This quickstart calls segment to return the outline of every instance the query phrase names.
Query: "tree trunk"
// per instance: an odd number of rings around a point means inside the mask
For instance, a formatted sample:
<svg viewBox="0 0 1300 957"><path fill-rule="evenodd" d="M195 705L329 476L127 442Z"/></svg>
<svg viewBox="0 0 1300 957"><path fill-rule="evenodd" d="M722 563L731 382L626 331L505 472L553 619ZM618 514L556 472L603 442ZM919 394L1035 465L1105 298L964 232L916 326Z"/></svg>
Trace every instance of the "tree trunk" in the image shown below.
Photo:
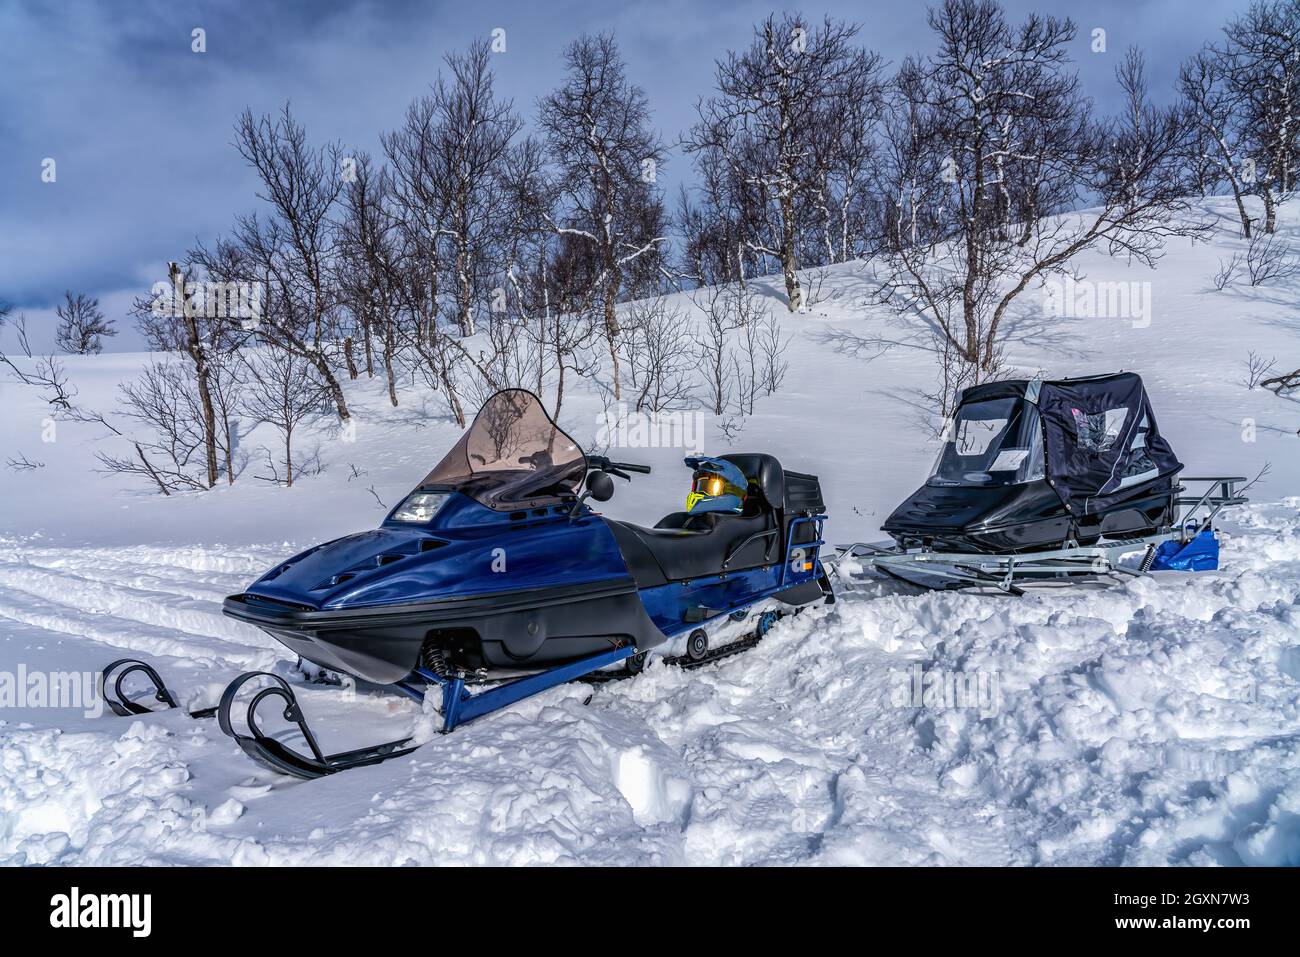
<svg viewBox="0 0 1300 957"><path fill-rule="evenodd" d="M395 384L395 374L392 356L393 350L393 340L392 325L391 320L386 321L382 354L382 358L386 375L388 392L392 407L398 407L398 401Z"/></svg>
<svg viewBox="0 0 1300 957"><path fill-rule="evenodd" d="M1242 227L1243 238L1248 239L1252 238L1252 232L1251 221L1244 204L1244 199L1241 191L1234 177L1229 177L1230 184L1233 191L1235 201Z"/></svg>
<svg viewBox="0 0 1300 957"><path fill-rule="evenodd" d="M372 331L372 319L368 309L363 315L362 322L362 329L364 349L365 369L368 378L373 378L374 373L373 362Z"/></svg>
<svg viewBox="0 0 1300 957"><path fill-rule="evenodd" d="M604 327L612 364L613 388L615 400L619 400L621 396L620 366L618 354L618 342L621 332L616 313L617 298L621 284L621 279L611 253L607 257L607 265L610 277L606 286L604 308Z"/></svg>
<svg viewBox="0 0 1300 957"><path fill-rule="evenodd" d="M149 461L139 443L133 443L135 450L147 473L151 476L158 486L160 490L165 496L170 497L170 492Z"/></svg>
<svg viewBox="0 0 1300 957"><path fill-rule="evenodd" d="M197 371L196 376L203 416L204 441L208 484L209 489L216 486L218 474L218 466L216 442L216 418L210 391L210 373L204 360L196 358Z"/></svg>
<svg viewBox="0 0 1300 957"><path fill-rule="evenodd" d="M797 258L793 202L789 194L781 198L782 234L781 260L788 300L788 308L790 312L801 311L803 304L802 293L796 271L798 267Z"/></svg>
<svg viewBox="0 0 1300 957"><path fill-rule="evenodd" d="M466 424L466 418L459 398L449 375L445 368L439 373L458 427L464 428Z"/></svg>
<svg viewBox="0 0 1300 957"><path fill-rule="evenodd" d="M352 337L345 337L343 342L346 365L349 373L350 379L355 381L359 376L359 371L354 360L354 346Z"/></svg>
<svg viewBox="0 0 1300 957"><path fill-rule="evenodd" d="M457 288L456 293L458 312L457 321L461 336L466 337L474 335L475 329L472 314L472 289L468 272L470 256L467 246L463 241L458 241L455 262L457 278Z"/></svg>
<svg viewBox="0 0 1300 957"><path fill-rule="evenodd" d="M169 263L169 273L180 302L186 337L186 350L195 366L196 385L199 394L203 419L203 435L208 489L216 486L218 473L216 439L216 419L211 394L209 369L203 341L195 318L190 311L190 304L185 298L185 273L176 263Z"/></svg>
<svg viewBox="0 0 1300 957"><path fill-rule="evenodd" d="M318 351L309 351L308 358L321 376L335 405L341 422L347 422L350 418L350 414L344 394L339 381L322 354Z"/></svg>
<svg viewBox="0 0 1300 957"><path fill-rule="evenodd" d="M552 417L553 421L559 421L564 394L565 384L565 368L563 351L560 345L559 331L557 328L555 341L558 369L556 401Z"/></svg>
<svg viewBox="0 0 1300 957"><path fill-rule="evenodd" d="M229 416L223 413L223 428L226 436L225 447L225 459L228 481L228 485L233 485L235 480L233 465L233 443L234 443Z"/></svg>
<svg viewBox="0 0 1300 957"><path fill-rule="evenodd" d="M1276 205L1275 198L1271 189L1268 185L1262 191L1262 196L1264 201L1266 218L1265 223L1265 234L1274 234L1276 227Z"/></svg>

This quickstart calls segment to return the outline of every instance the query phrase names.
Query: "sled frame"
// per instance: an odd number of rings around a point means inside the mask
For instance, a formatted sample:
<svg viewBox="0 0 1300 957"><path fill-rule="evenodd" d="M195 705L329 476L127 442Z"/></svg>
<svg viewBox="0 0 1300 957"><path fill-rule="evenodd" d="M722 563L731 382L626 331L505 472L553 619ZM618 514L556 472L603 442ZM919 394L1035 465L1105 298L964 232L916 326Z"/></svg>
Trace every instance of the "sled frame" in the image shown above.
<svg viewBox="0 0 1300 957"><path fill-rule="evenodd" d="M1007 594L1023 595L1022 584L1043 584L1064 579L1111 577L1140 577L1148 573L1158 547L1166 541L1188 542L1202 532L1213 528L1213 521L1223 508L1245 504L1249 500L1240 492L1244 477L1184 477L1172 492L1177 517L1170 527L1151 535L1130 538L1102 539L1087 546L1071 544L1061 548L1021 553L942 552L924 549L903 550L891 544L858 542L835 548L836 556L822 560L832 571L845 558L861 559L882 573L919 587L944 588L917 581L907 572L938 579L953 588L990 585ZM1146 552L1136 568L1121 564L1122 557L1140 551ZM1201 495L1188 494L1183 482L1208 483Z"/></svg>

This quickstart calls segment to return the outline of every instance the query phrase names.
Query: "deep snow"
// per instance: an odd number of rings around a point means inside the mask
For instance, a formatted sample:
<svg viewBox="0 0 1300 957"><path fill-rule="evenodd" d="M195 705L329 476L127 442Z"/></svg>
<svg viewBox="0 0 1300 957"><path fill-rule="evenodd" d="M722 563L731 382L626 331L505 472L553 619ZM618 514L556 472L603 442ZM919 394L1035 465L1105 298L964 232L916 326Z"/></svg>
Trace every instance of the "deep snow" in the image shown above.
<svg viewBox="0 0 1300 957"><path fill-rule="evenodd" d="M1007 355L1014 370L1062 375L1133 369L1144 374L1161 427L1192 474L1270 474L1250 493L1257 503L1228 515L1222 570L1194 575L1166 573L1112 587L1038 590L1019 600L968 594L917 594L894 584L842 581L840 602L783 620L755 650L689 674L657 664L637 679L603 686L568 685L432 740L407 758L309 783L259 770L214 725L169 712L136 721L54 708L0 708L0 863L732 863L971 864L1300 863L1300 436L1300 408L1242 383L1247 350L1296 363L1295 287L1213 291L1209 277L1239 241L1223 237L1208 245L1175 244L1155 273L1096 255L1082 262L1088 278L1151 281L1152 320L1074 319L1044 323L1027 300ZM238 671L269 668L294 679L289 656L265 635L221 617L220 600L299 547L377 523L383 514L369 488L391 506L448 447L458 430L413 391L392 411L375 382L349 387L361 423L354 442L318 430L326 472L285 490L252 480L257 464L232 488L166 498L90 470L106 440L95 427L59 422L54 443L40 441L45 412L28 389L0 384L0 450L45 462L36 472L0 471L0 671L91 671L126 653L155 661L188 707L211 705ZM916 397L934 382L933 359L896 319L860 306L861 270L832 269L812 313L783 319L793 340L786 388L763 401L731 449L773 451L789 468L821 474L836 542L878 537L878 521L924 477L935 451ZM433 718L393 696L299 685L299 700L331 750L429 730ZM620 457L655 465L655 473L620 488L608 511L649 523L681 504L688 478L679 449L619 449ZM109 411L117 383L135 375L144 357L120 354L67 361L85 405ZM984 695L974 708L915 703L909 682L921 674L973 678ZM595 435L602 406L590 389L566 399L562 421L583 442ZM835 331L897 336L901 343L870 363L835 348ZM711 422L708 449L729 449Z"/></svg>

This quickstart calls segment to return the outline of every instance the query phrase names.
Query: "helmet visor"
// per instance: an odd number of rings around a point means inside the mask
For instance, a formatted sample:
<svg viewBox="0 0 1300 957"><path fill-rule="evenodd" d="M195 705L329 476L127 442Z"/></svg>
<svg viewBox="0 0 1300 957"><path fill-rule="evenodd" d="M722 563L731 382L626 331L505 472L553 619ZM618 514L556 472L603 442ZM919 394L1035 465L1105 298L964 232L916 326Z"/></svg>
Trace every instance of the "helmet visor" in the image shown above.
<svg viewBox="0 0 1300 957"><path fill-rule="evenodd" d="M693 475L692 493L701 497L716 497L728 494L735 495L743 501L746 494L746 489L735 485L716 473L705 471L698 471Z"/></svg>

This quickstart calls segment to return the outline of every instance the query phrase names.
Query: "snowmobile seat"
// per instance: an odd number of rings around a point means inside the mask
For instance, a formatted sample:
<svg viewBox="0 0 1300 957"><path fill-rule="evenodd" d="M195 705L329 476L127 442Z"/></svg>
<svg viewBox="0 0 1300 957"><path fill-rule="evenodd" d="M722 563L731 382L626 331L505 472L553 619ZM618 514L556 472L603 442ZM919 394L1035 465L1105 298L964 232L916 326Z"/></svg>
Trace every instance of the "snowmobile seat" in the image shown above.
<svg viewBox="0 0 1300 957"><path fill-rule="evenodd" d="M688 516L684 513L673 513L651 529L613 520L607 521L638 587L652 587L668 582L718 575L725 561L727 570L751 568L779 561L780 529L770 510L763 509L758 515L707 513Z"/></svg>
<svg viewBox="0 0 1300 957"><path fill-rule="evenodd" d="M784 473L777 459L764 453L751 453L720 456L738 466L749 480L750 490L742 513L710 512L699 513L675 512L664 517L651 529L615 521L608 522L638 587L652 587L663 583L719 574L725 561L727 570L747 569L780 561L781 531L777 516L785 497Z"/></svg>

